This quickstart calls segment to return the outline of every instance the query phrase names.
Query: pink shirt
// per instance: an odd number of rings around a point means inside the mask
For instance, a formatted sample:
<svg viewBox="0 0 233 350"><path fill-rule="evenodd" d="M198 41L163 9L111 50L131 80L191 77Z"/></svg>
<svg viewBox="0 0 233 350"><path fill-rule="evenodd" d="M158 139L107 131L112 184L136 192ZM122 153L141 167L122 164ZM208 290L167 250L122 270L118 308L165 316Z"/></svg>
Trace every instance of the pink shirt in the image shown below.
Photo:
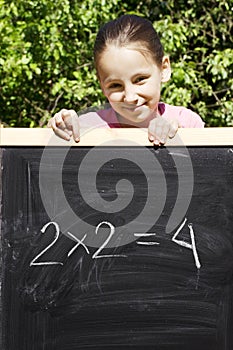
<svg viewBox="0 0 233 350"><path fill-rule="evenodd" d="M174 118L179 122L180 127L185 128L204 128L204 123L199 115L188 109L184 107L178 106L174 106L170 105L160 102L158 108L160 115L164 117L169 119ZM118 121L117 116L115 112L112 108L105 109L94 112L89 112L85 114L79 116L80 128L95 128L99 127L110 128L120 128L121 126Z"/></svg>

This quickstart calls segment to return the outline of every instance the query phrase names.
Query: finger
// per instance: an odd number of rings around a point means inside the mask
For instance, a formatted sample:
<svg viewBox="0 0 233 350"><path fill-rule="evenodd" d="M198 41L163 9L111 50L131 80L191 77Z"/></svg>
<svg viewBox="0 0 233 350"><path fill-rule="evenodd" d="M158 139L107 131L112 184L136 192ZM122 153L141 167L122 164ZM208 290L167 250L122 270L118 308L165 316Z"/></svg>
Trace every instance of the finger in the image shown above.
<svg viewBox="0 0 233 350"><path fill-rule="evenodd" d="M62 110L55 114L53 118L49 121L49 126L53 128L55 134L60 137L66 140L70 140L70 137L73 135L74 138L77 143L80 139L79 130L79 126L77 113L73 110L62 109Z"/></svg>
<svg viewBox="0 0 233 350"><path fill-rule="evenodd" d="M169 124L165 123L165 124L159 126L158 129L157 131L156 129L156 134L157 138L160 142L161 144L165 144L167 140L168 135L170 127Z"/></svg>
<svg viewBox="0 0 233 350"><path fill-rule="evenodd" d="M49 123L49 127L51 127L56 135L66 140L70 140L70 132L67 128L66 130L66 126L61 123L60 118L60 116L56 115L54 117L50 119Z"/></svg>
<svg viewBox="0 0 233 350"><path fill-rule="evenodd" d="M72 130L72 123L73 123L72 119L74 115L77 116L76 112L74 110L70 110L62 109L61 111L56 114L55 114L54 118L55 117L57 127L58 127L63 130ZM69 134L72 135L72 133Z"/></svg>
<svg viewBox="0 0 233 350"><path fill-rule="evenodd" d="M148 136L150 141L154 143L155 146L159 146L165 144L167 140L167 136L169 128L169 127L167 124L161 123L157 121L157 122L149 126L148 131Z"/></svg>
<svg viewBox="0 0 233 350"><path fill-rule="evenodd" d="M173 138L176 134L179 127L178 123L172 123L174 124L170 125L170 129L168 135L169 138Z"/></svg>
<svg viewBox="0 0 233 350"><path fill-rule="evenodd" d="M156 127L154 131L154 139L155 137L154 144L157 145L163 143L162 134L162 129L163 129L162 125L156 125Z"/></svg>
<svg viewBox="0 0 233 350"><path fill-rule="evenodd" d="M62 118L65 124L66 129L64 130L66 131L68 130L70 136L74 136L73 137L76 143L80 141L80 130L78 117L77 113L73 110L62 110Z"/></svg>
<svg viewBox="0 0 233 350"><path fill-rule="evenodd" d="M174 128L171 127L169 131L168 136L169 138L173 138L176 134L177 130L178 129Z"/></svg>
<svg viewBox="0 0 233 350"><path fill-rule="evenodd" d="M155 123L153 119L149 124L148 129L148 138L150 142L154 142L155 140L154 130L155 128Z"/></svg>
<svg viewBox="0 0 233 350"><path fill-rule="evenodd" d="M54 128L53 130L56 135L61 138L67 141L70 141L70 135L68 130L63 130L58 128Z"/></svg>
<svg viewBox="0 0 233 350"><path fill-rule="evenodd" d="M72 115L72 131L73 137L75 142L79 142L80 140L80 127L78 117L78 116L76 113Z"/></svg>
<svg viewBox="0 0 233 350"><path fill-rule="evenodd" d="M48 127L50 127L54 129L59 128L64 130L65 128L66 130L66 124L64 122L63 118L62 109L61 111L57 113L50 119L48 123Z"/></svg>

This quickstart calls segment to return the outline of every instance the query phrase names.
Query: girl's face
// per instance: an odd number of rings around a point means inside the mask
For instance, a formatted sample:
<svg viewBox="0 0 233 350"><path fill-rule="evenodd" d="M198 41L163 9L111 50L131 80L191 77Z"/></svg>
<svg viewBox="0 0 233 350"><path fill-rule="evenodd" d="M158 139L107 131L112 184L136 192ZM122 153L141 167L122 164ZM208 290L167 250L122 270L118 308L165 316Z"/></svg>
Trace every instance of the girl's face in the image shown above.
<svg viewBox="0 0 233 350"><path fill-rule="evenodd" d="M119 121L123 124L141 126L147 127L149 122L155 115L158 110L158 103L160 99L161 82L169 81L171 70L168 56L163 58L162 67L159 67L148 53L143 54L134 48L129 46L125 47L117 47L113 45L109 45L105 51L101 55L98 64L98 73L101 86L104 94L107 98L112 107L119 115Z"/></svg>

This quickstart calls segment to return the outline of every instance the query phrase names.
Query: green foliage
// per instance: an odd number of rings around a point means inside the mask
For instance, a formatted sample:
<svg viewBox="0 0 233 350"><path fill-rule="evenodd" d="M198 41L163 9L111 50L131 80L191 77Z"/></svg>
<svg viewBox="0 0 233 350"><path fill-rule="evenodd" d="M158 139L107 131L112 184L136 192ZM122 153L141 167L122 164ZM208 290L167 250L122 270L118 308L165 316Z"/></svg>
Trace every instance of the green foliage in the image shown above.
<svg viewBox="0 0 233 350"><path fill-rule="evenodd" d="M166 13L162 14L160 12L159 18L154 24L161 36L164 46L166 52L170 54L171 61L173 62L173 74L171 82L164 87L163 92L163 97L166 102L178 105L183 105L188 106L200 114L205 121L207 126L233 126L233 46L232 29L233 23L232 19L233 1L218 0L198 1L190 0L186 2L182 1L168 1L169 5L166 9Z"/></svg>
<svg viewBox="0 0 233 350"><path fill-rule="evenodd" d="M0 93L1 120L9 126L22 126L33 127L46 125L48 118L61 108L73 108L78 111L88 107L103 104L105 100L100 90L93 64L93 47L95 36L101 24L124 13L135 13L150 18L159 33L166 52L171 57L173 73L171 81L163 86L162 99L168 103L190 107L202 116L208 126L233 126L233 60L232 29L232 15L233 5L232 0L209 0L205 1L195 0L170 0L166 1L150 0L139 1L131 0L124 2L117 0L110 1L102 0L0 0L0 76L1 80Z"/></svg>

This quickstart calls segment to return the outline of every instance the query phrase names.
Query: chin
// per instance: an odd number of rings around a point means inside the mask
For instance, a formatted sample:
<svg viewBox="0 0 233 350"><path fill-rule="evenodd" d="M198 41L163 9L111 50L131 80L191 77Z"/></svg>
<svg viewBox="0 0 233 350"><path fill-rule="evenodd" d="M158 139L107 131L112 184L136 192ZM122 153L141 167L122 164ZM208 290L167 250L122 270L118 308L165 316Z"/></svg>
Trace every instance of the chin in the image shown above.
<svg viewBox="0 0 233 350"><path fill-rule="evenodd" d="M130 120L138 124L141 123L142 123L148 120L149 118L150 120L151 114L150 110L149 112L145 112L137 116L134 117L136 118L133 118Z"/></svg>
<svg viewBox="0 0 233 350"><path fill-rule="evenodd" d="M122 123L120 124L125 124L129 126L136 127L134 126L139 127L148 127L148 119L150 118L146 117L132 118L132 117L130 118L124 117L124 120L120 122Z"/></svg>

